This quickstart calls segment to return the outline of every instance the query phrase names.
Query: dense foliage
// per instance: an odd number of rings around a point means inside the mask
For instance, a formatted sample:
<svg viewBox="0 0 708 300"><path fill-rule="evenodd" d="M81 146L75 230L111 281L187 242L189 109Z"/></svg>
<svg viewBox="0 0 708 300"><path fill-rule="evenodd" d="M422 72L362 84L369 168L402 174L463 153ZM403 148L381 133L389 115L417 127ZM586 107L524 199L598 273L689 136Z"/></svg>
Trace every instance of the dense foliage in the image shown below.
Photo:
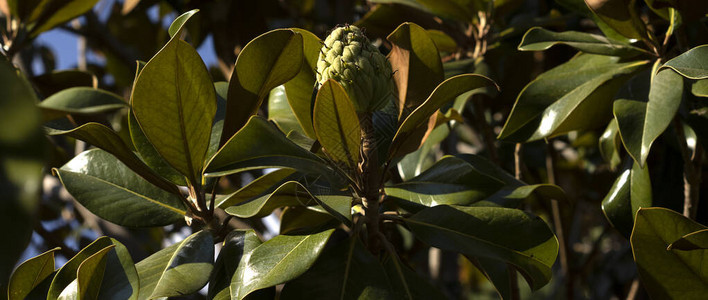
<svg viewBox="0 0 708 300"><path fill-rule="evenodd" d="M703 172L708 123L708 3L685 0L482 0L318 1L0 0L2 47L0 54L0 125L3 246L0 252L0 291L10 299L148 299L185 297L193 299L282 299L607 298L701 299L708 291L708 213ZM36 38L55 29L78 35L82 46L75 70L55 70L54 53ZM196 48L212 42L218 65L207 66ZM87 52L103 59L89 62Z"/></svg>

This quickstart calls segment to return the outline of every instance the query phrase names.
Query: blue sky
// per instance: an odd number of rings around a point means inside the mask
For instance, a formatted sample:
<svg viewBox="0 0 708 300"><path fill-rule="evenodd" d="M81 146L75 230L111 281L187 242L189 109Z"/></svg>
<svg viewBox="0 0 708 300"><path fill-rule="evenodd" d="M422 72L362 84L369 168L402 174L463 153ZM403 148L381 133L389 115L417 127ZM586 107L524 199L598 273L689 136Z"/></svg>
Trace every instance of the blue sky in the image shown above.
<svg viewBox="0 0 708 300"><path fill-rule="evenodd" d="M78 51L78 39L76 35L60 29L54 29L40 35L36 40L50 48L54 53L56 58L57 68L59 70L71 69L76 67ZM217 62L214 52L211 35L207 38L197 50L207 66L215 65ZM118 0L102 0L93 8L101 19L105 21L108 16L109 8ZM163 21L163 26L168 27L171 22L177 15L173 14L166 17ZM101 58L89 53L86 58L90 62L103 62ZM157 19L157 7L155 6L149 12L153 19Z"/></svg>

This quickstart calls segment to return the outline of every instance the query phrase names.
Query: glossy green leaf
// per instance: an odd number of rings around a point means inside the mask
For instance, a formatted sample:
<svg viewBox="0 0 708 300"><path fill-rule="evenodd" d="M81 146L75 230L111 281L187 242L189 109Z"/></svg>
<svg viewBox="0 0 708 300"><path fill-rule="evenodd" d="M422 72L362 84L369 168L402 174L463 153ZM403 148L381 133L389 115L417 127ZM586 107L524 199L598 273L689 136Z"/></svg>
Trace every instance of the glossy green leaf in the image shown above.
<svg viewBox="0 0 708 300"><path fill-rule="evenodd" d="M54 258L54 252L61 249L57 247L25 261L16 268L10 278L7 296L9 300L16 300L23 299L38 285L46 278L54 272L55 265Z"/></svg>
<svg viewBox="0 0 708 300"><path fill-rule="evenodd" d="M208 289L208 299L230 299L230 287L231 281L235 276L238 281L242 277L245 270L245 265L251 252L262 243L261 241L253 230L234 230L228 234L224 240L222 247L215 263Z"/></svg>
<svg viewBox="0 0 708 300"><path fill-rule="evenodd" d="M74 87L59 92L51 96L38 104L38 106L51 116L59 117L65 114L93 114L109 112L119 109L128 107L128 103L123 100L122 97L107 91L86 87Z"/></svg>
<svg viewBox="0 0 708 300"><path fill-rule="evenodd" d="M703 229L685 235L679 239L671 243L667 248L667 250L682 250L686 251L695 250L703 250L708 249L708 229Z"/></svg>
<svg viewBox="0 0 708 300"><path fill-rule="evenodd" d="M0 129L0 162L0 188L3 192L0 202L0 226L13 230L3 230L0 236L4 241L13 241L0 247L0 293L4 294L7 287L7 283L13 268L30 242L33 229L36 224L35 213L39 203L42 184L45 151L44 142L46 140L41 130L41 115L36 106L38 100L31 86L4 57L0 55Z"/></svg>
<svg viewBox="0 0 708 300"><path fill-rule="evenodd" d="M93 300L98 299L98 295L106 268L107 254L115 246L111 245L100 250L83 261L80 265L77 271L77 278L64 289L58 298L61 300L86 299Z"/></svg>
<svg viewBox="0 0 708 300"><path fill-rule="evenodd" d="M504 182L480 172L460 158L450 156L446 156L436 163L423 173L403 183L384 188L387 195L406 200L429 207L445 204L467 205L486 198L503 187Z"/></svg>
<svg viewBox="0 0 708 300"><path fill-rule="evenodd" d="M602 208L605 215L612 225L624 235L628 238L631 233L636 213L640 207L652 207L652 195L651 182L647 165L642 169L636 162L632 162L631 167L627 166L620 174L605 197L602 202Z"/></svg>
<svg viewBox="0 0 708 300"><path fill-rule="evenodd" d="M610 119L613 97L628 76L640 70L647 65L648 61L640 61L620 63L619 58L615 57L586 54L576 56L567 62L540 75L522 90L500 134L499 139L518 142L531 141L554 136L577 130L593 128L605 123Z"/></svg>
<svg viewBox="0 0 708 300"><path fill-rule="evenodd" d="M106 268L100 285L100 289L98 295L98 299L128 299L133 300L138 298L139 289L140 283L135 265L130 254L125 246L115 239L110 240L114 248L106 254Z"/></svg>
<svg viewBox="0 0 708 300"><path fill-rule="evenodd" d="M240 53L237 59L234 70L229 81L226 116L221 140L224 145L230 137L246 124L250 117L256 113L262 102L272 89L287 82L300 72L303 61L303 38L301 34L288 29L278 29L262 34L247 44Z"/></svg>
<svg viewBox="0 0 708 300"><path fill-rule="evenodd" d="M199 290L207 283L213 267L214 255L213 239L211 233L207 231L200 231L191 235L182 241L156 253L136 264L136 268L140 279L140 299L151 299L161 297L173 297L193 293Z"/></svg>
<svg viewBox="0 0 708 300"><path fill-rule="evenodd" d="M614 170L621 162L620 152L622 148L621 139L619 132L619 128L616 119L612 119L605 130L601 136L599 140L599 149L602 156L605 162L609 163L612 170Z"/></svg>
<svg viewBox="0 0 708 300"><path fill-rule="evenodd" d="M57 299L64 289L72 283L77 277L77 272L83 262L93 255L105 248L113 245L113 241L107 237L100 237L84 248L61 267L53 279L49 291L47 295L47 299Z"/></svg>
<svg viewBox="0 0 708 300"><path fill-rule="evenodd" d="M628 38L633 39L648 39L646 27L641 19L635 6L636 0L584 0L593 13L601 19L614 30Z"/></svg>
<svg viewBox="0 0 708 300"><path fill-rule="evenodd" d="M391 147L389 151L389 157L393 157L402 155L401 151L408 150L406 153L417 149L423 137L415 134L418 129L423 128L428 125L428 119L439 109L448 102L454 99L461 94L478 88L497 85L492 80L480 75L472 74L463 74L448 79L438 85L429 97L409 115L405 119L399 127L393 139ZM409 145L416 145L414 149L407 149Z"/></svg>
<svg viewBox="0 0 708 300"><path fill-rule="evenodd" d="M642 285L654 299L699 299L704 297L708 291L708 249L686 251L678 250L667 250L667 246L687 234L706 229L706 227L675 212L664 208L642 208L637 213L631 238L631 242L634 259L637 265Z"/></svg>
<svg viewBox="0 0 708 300"><path fill-rule="evenodd" d="M217 107L216 112L211 130L210 140L209 147L207 151L207 161L218 151L220 147L221 137L225 120L226 112L228 89L228 83L221 81L214 83L214 87L216 92L217 100Z"/></svg>
<svg viewBox="0 0 708 300"><path fill-rule="evenodd" d="M256 290L269 287L289 281L305 273L313 264L319 256L334 230L328 230L317 234L296 236L279 235L255 248L251 253L245 267L246 268L240 282L231 282L232 299L241 299Z"/></svg>
<svg viewBox="0 0 708 300"><path fill-rule="evenodd" d="M281 295L281 299L301 299L305 297L311 299L386 299L391 297L391 289L386 278L384 269L379 260L364 248L357 238L350 238L325 251L309 270L294 280L286 283Z"/></svg>
<svg viewBox="0 0 708 300"><path fill-rule="evenodd" d="M129 168L151 183L159 187L176 195L180 194L175 185L164 179L137 157L116 132L102 124L90 122L75 128L59 121L46 124L45 129L49 135L66 135L86 142L104 150L112 154Z"/></svg>
<svg viewBox="0 0 708 300"><path fill-rule="evenodd" d="M345 222L350 218L350 209L352 200L352 196L338 195L314 195L301 184L295 181L288 181L281 185L271 193L267 193L256 198L225 209L227 213L241 218L262 217L269 215L276 208L287 206L309 206L320 205L324 207L329 213Z"/></svg>
<svg viewBox="0 0 708 300"><path fill-rule="evenodd" d="M515 265L526 279L532 290L537 290L550 281L552 273L551 269L558 253L558 242L546 223L538 217L533 216L516 209L492 207L464 207L441 205L425 209L405 220L409 227L418 238L430 245L445 250L456 251L469 256L488 258L504 261Z"/></svg>
<svg viewBox="0 0 708 300"><path fill-rule="evenodd" d="M618 41L610 39L604 36L574 31L554 32L538 27L533 27L526 32L517 48L522 51L538 51L545 50L555 45L564 44L586 53L614 56L631 57L643 54L649 54L646 50Z"/></svg>
<svg viewBox="0 0 708 300"><path fill-rule="evenodd" d="M510 279L512 268L511 270L509 265L501 261L487 258L482 258L468 257L484 276L490 281L501 298L502 299L511 299L512 283ZM513 286L518 288L518 285Z"/></svg>
<svg viewBox="0 0 708 300"><path fill-rule="evenodd" d="M46 31L80 16L90 10L99 0L43 0L33 7L33 12L29 19L30 20L36 21L29 31L30 36L35 36L42 32Z"/></svg>
<svg viewBox="0 0 708 300"><path fill-rule="evenodd" d="M708 79L708 45L701 45L690 50L666 62L661 68L670 68L684 77L691 79Z"/></svg>
<svg viewBox="0 0 708 300"><path fill-rule="evenodd" d="M177 196L162 190L151 184L133 172L113 156L106 152L99 149L91 149L80 154L65 165L59 169L54 169L67 191L80 203L89 210L102 218L117 224L130 227L140 227L161 226L174 223L182 219L186 212L182 200Z"/></svg>
<svg viewBox="0 0 708 300"><path fill-rule="evenodd" d="M639 165L643 167L653 142L668 127L677 111L681 102L683 87L683 82L681 77L671 70L660 70L654 77L651 85L648 102L622 99L614 102L614 114L618 124L621 138L626 150Z"/></svg>
<svg viewBox="0 0 708 300"><path fill-rule="evenodd" d="M279 169L255 179L243 187L224 198L221 202L216 202L216 207L223 208L239 204L257 197L266 193L271 192L277 188L296 172L291 169Z"/></svg>
<svg viewBox="0 0 708 300"><path fill-rule="evenodd" d="M318 141L320 142L326 154L335 161L343 164L346 166L345 170L355 170L359 161L359 156L361 140L361 130L357 113L344 88L331 78L321 86L318 91L314 106L313 115L313 124Z"/></svg>
<svg viewBox="0 0 708 300"><path fill-rule="evenodd" d="M189 179L192 184L200 183L202 169L204 166L211 133L211 128L216 111L216 94L207 69L196 50L190 45L178 38L180 34L176 34L141 70L134 85L131 100L135 116L144 134L160 155L174 168Z"/></svg>
<svg viewBox="0 0 708 300"><path fill-rule="evenodd" d="M403 23L386 38L393 46L388 58L392 67L396 71L393 76L398 90L399 121L403 119L424 102L428 97L444 79L442 64L438 50L433 40L425 29L413 23Z"/></svg>
<svg viewBox="0 0 708 300"><path fill-rule="evenodd" d="M261 117L253 116L242 129L230 138L227 142L215 155L208 164L206 170L208 177L223 176L247 170L280 167L291 168L302 172L320 174L326 177L332 177L333 171L323 160L312 153L300 147L291 141L281 132L277 128Z"/></svg>
<svg viewBox="0 0 708 300"><path fill-rule="evenodd" d="M312 97L316 79L314 71L316 67L317 60L322 46L322 41L312 33L306 30L297 28L290 29L300 34L303 39L303 57L304 61L301 66L300 72L293 78L284 84L286 97L294 115L303 131L309 138L315 138L315 134L312 122Z"/></svg>
<svg viewBox="0 0 708 300"><path fill-rule="evenodd" d="M422 277L413 270L412 270L396 257L390 257L383 263L387 276L392 288L391 291L399 299L418 299L422 300L427 299L449 299L449 297L443 293L428 280Z"/></svg>

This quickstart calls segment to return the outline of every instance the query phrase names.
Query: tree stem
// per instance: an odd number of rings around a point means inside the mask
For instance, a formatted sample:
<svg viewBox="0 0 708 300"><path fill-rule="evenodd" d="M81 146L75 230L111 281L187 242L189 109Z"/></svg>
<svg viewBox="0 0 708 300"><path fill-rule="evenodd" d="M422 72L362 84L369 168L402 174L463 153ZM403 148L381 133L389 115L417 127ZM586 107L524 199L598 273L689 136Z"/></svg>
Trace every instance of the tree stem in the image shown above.
<svg viewBox="0 0 708 300"><path fill-rule="evenodd" d="M565 278L566 284L567 299L573 299L573 279L569 271L567 246L563 228L562 220L560 212L559 204L557 199L551 199L551 204L554 227L559 244L559 255L562 273ZM555 167L555 161L556 153L550 140L547 146L546 164L548 183L552 184L556 184Z"/></svg>
<svg viewBox="0 0 708 300"><path fill-rule="evenodd" d="M361 177L360 187L362 191L362 202L365 209L365 214L368 237L368 246L370 251L375 254L379 251L380 247L379 234L379 204L380 196L379 187L381 180L381 176L379 168L378 157L375 140L375 134L371 112L367 112L359 115L362 137L359 170Z"/></svg>

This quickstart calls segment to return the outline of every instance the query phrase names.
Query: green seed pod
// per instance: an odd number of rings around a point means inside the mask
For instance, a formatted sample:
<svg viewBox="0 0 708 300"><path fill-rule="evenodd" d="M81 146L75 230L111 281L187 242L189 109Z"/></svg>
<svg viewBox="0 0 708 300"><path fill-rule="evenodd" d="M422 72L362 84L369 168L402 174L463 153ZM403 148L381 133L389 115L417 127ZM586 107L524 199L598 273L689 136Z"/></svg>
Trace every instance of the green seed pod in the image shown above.
<svg viewBox="0 0 708 300"><path fill-rule="evenodd" d="M358 112L371 112L382 108L391 100L393 90L392 71L390 64L387 60L362 32L358 27L351 25L335 28L326 39L319 55L316 71L317 81L320 86L329 79L335 79L346 91Z"/></svg>

